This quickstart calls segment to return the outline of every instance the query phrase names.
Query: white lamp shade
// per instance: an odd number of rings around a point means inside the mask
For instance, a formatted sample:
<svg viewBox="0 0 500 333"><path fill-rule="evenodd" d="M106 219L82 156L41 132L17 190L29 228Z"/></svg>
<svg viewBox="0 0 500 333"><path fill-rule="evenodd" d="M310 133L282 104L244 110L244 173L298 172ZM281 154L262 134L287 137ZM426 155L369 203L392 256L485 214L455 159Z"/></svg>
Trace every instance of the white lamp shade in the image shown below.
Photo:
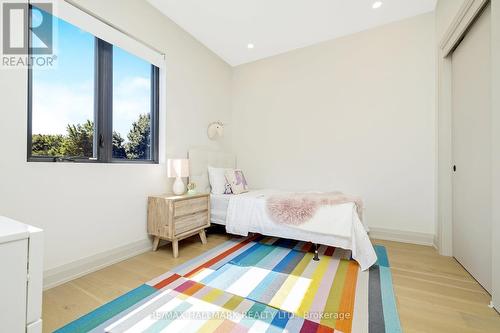
<svg viewBox="0 0 500 333"><path fill-rule="evenodd" d="M168 159L167 162L167 176L173 178L182 177L182 178L190 176L189 175L189 164L188 159Z"/></svg>

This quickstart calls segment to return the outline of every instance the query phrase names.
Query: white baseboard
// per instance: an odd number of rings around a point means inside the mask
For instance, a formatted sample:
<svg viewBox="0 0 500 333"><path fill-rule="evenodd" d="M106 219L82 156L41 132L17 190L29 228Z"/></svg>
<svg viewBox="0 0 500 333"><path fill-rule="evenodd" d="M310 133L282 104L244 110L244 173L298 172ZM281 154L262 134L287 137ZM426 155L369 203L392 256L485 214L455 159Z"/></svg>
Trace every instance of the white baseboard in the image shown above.
<svg viewBox="0 0 500 333"><path fill-rule="evenodd" d="M43 286L44 290L49 289L82 276L106 267L129 258L151 250L152 244L149 239L145 239L130 244L88 257L54 268L44 271Z"/></svg>
<svg viewBox="0 0 500 333"><path fill-rule="evenodd" d="M435 238L434 234L430 234L417 232L396 230L392 229L379 228L375 227L369 227L369 234L370 238L375 239L394 241L422 245L431 246L435 246Z"/></svg>
<svg viewBox="0 0 500 333"><path fill-rule="evenodd" d="M492 308L497 312L500 313L500 304L495 303L495 300L492 300L491 303Z"/></svg>
<svg viewBox="0 0 500 333"><path fill-rule="evenodd" d="M439 245L438 236L436 235L435 234L433 238L433 242L432 246L439 252Z"/></svg>

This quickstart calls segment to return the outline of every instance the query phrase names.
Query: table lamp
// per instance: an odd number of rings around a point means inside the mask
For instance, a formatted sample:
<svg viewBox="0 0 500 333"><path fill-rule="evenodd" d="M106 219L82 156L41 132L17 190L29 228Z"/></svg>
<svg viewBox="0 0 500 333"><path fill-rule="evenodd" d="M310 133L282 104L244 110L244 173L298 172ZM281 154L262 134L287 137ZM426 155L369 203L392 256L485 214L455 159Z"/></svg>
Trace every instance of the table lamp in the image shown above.
<svg viewBox="0 0 500 333"><path fill-rule="evenodd" d="M167 176L170 178L176 178L173 187L173 193L177 195L181 195L185 193L186 189L184 182L181 178L189 176L189 172L188 159L167 159Z"/></svg>

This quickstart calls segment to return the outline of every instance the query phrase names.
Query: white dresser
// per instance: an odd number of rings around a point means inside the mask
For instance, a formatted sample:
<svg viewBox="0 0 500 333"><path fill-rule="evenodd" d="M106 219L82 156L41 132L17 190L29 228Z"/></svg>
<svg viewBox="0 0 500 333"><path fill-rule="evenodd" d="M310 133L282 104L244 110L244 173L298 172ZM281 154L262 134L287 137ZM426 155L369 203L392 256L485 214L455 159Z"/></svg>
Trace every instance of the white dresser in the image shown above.
<svg viewBox="0 0 500 333"><path fill-rule="evenodd" d="M31 333L42 332L41 310L42 306L42 273L43 251L43 230L0 216L0 332L18 333L25 332Z"/></svg>

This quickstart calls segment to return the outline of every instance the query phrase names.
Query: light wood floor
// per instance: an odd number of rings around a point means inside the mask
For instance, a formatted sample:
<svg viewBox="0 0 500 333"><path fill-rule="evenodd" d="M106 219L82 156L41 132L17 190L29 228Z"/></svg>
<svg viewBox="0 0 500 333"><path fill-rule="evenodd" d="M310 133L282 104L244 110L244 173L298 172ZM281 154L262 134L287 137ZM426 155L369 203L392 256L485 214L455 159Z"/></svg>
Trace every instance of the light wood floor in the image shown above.
<svg viewBox="0 0 500 333"><path fill-rule="evenodd" d="M373 241L387 248L392 271L399 312L404 332L500 332L500 315L488 307L490 297L466 271L452 258L439 256L434 248L386 241ZM227 240L229 236L221 234L209 234L207 245L202 245L197 237L187 239L179 243L179 258L172 258L171 247L167 245L154 252L148 252L77 279L44 292L43 303L43 332L50 332L151 279L160 275L171 268Z"/></svg>

